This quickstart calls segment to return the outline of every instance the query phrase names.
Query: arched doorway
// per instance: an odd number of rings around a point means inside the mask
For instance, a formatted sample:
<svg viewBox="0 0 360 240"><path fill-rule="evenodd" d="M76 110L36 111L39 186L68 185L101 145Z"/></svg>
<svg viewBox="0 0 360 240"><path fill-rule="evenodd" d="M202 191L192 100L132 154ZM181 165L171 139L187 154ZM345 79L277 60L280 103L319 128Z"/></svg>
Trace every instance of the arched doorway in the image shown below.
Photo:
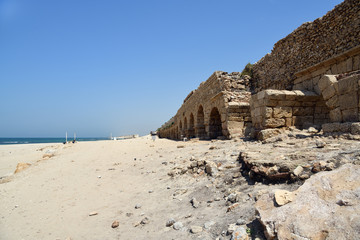
<svg viewBox="0 0 360 240"><path fill-rule="evenodd" d="M191 138L195 137L194 121L194 116L191 112L190 116L189 127L188 132L189 138Z"/></svg>
<svg viewBox="0 0 360 240"><path fill-rule="evenodd" d="M216 107L214 107L211 112L210 114L209 129L209 135L210 139L215 139L220 136L223 136L222 131L221 115Z"/></svg>
<svg viewBox="0 0 360 240"><path fill-rule="evenodd" d="M206 136L204 121L204 111L202 105L200 105L198 109L197 116L195 132L196 132L196 136L201 139L204 139Z"/></svg>

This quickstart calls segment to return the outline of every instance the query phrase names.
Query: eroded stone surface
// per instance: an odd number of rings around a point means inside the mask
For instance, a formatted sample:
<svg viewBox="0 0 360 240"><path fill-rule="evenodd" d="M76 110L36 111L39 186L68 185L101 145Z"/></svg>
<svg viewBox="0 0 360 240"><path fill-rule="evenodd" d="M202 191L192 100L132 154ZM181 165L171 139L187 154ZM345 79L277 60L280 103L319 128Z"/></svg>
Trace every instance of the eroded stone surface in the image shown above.
<svg viewBox="0 0 360 240"><path fill-rule="evenodd" d="M260 220L264 226L267 239L287 239L291 238L320 239L357 239L360 233L360 166L355 166L351 164L347 164L338 169L330 172L324 172L313 176L302 185L296 192L296 196L293 201L281 207L274 206L273 195L269 194L263 195L256 204L256 208L260 216Z"/></svg>

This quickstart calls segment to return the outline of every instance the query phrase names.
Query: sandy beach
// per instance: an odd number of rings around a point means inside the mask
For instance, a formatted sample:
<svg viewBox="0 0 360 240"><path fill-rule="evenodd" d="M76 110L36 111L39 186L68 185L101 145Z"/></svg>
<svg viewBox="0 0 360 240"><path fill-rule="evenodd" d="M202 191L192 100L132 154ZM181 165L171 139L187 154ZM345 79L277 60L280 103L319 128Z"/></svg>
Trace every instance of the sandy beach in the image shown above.
<svg viewBox="0 0 360 240"><path fill-rule="evenodd" d="M274 204L274 193L285 190L293 192L301 189L304 182L316 180L319 171L331 174L336 167L353 162L351 169L358 169L360 141L350 139L331 137L321 138L305 130L292 133L288 132L267 142L247 141L240 139L203 141L193 140L185 142L160 139L152 140L150 135L134 139L115 141L80 142L73 144L46 144L6 145L0 146L0 239L8 240L29 239L56 239L60 240L95 239L256 239L266 239L257 208L266 216L268 207L275 207L278 212L284 209ZM353 207L339 208L335 200L329 200L326 206L321 204L325 200L320 200L319 205L314 204L315 211L329 205L333 206L334 211L348 209L350 213L337 213L350 215L357 212L357 203ZM30 163L29 167L15 174L14 173L18 163ZM302 205L295 200L286 206L297 208ZM305 189L305 198L313 190ZM280 181L284 175L290 177L285 181ZM307 222L295 223L301 227ZM341 189L352 185L342 184ZM350 182L359 177L351 176ZM352 226L348 222L341 227ZM244 238L234 238L241 234ZM308 199L313 203L318 200ZM348 230L352 235L355 230ZM349 234L348 239L353 239Z"/></svg>
<svg viewBox="0 0 360 240"><path fill-rule="evenodd" d="M1 176L7 176L0 185L0 239L186 239L199 237L188 234L188 226L193 224L201 225L205 222L222 218L225 210L223 206L217 210L207 207L206 201L216 196L206 196L208 180L204 178L185 177L174 181L167 173L177 165L187 161L193 155L198 157L208 151L211 142L181 142L159 139L153 142L150 136L140 138L120 141L81 142L74 144L37 144L0 146L0 156ZM180 220L187 228L177 231L165 226L169 218ZM197 199L205 201L203 210L193 208L189 201L199 190L202 194ZM18 161L32 164L29 168L19 173L9 176L15 169ZM230 157L231 147L225 151L218 149L216 154L223 157L229 152L229 159L236 160L236 155ZM119 227L111 228L113 221L119 221ZM211 234L204 232L203 236L212 239ZM238 216L234 215L227 220L234 221ZM96 211L97 215L88 216ZM145 219L145 224L138 224ZM219 201L215 204L225 205ZM209 199L201 199L204 195ZM232 149L238 147L233 144ZM220 192L217 197L221 197Z"/></svg>

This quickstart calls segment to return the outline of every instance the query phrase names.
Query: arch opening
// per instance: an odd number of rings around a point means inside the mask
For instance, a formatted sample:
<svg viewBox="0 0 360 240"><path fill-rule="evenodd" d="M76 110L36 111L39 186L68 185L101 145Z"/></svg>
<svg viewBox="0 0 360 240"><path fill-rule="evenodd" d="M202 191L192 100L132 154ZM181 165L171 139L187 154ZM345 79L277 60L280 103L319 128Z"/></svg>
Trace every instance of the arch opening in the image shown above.
<svg viewBox="0 0 360 240"><path fill-rule="evenodd" d="M209 135L210 139L215 139L220 136L223 136L222 129L221 116L217 108L215 106L210 113L209 130Z"/></svg>
<svg viewBox="0 0 360 240"><path fill-rule="evenodd" d="M183 137L188 137L188 130L187 119L185 116L184 120L184 124Z"/></svg>
<svg viewBox="0 0 360 240"><path fill-rule="evenodd" d="M188 136L190 138L194 138L195 136L194 121L194 116L191 112L190 117L189 123Z"/></svg>
<svg viewBox="0 0 360 240"><path fill-rule="evenodd" d="M201 139L203 139L207 136L206 135L204 120L204 111L202 105L200 105L198 109L196 123L195 132L197 137Z"/></svg>

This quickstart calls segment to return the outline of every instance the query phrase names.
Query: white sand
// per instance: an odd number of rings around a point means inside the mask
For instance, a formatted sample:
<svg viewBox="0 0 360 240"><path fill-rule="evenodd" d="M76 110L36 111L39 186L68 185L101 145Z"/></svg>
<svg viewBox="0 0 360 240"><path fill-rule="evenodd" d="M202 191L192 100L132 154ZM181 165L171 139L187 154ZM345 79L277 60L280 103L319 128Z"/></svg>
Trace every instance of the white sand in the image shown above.
<svg viewBox="0 0 360 240"><path fill-rule="evenodd" d="M178 181L172 180L167 174L173 166L161 164L165 161L183 161L201 148L204 153L209 147L209 142L186 143L160 139L153 142L150 136L140 138L120 141L109 141L81 142L74 144L43 144L0 146L0 177L14 172L17 162L27 162L32 164L29 168L10 177L10 181L0 184L0 239L14 240L23 239L152 239L189 239L190 233L178 231L165 227L166 221L170 218L181 219L186 226L186 220L190 224L189 220L185 217L192 209L186 194L174 197L174 192L185 187L193 191L197 180L185 177ZM147 216L151 222L143 226L132 226ZM207 213L203 212L201 217L194 218L194 221L206 217L211 218L212 211ZM56 154L49 159L43 161L42 156L47 153ZM120 226L114 229L110 225L116 220L120 221ZM88 216L92 211L98 212L97 216ZM133 208L137 204L142 204L140 209ZM185 148L177 148L178 145L185 145ZM125 214L132 213L131 217Z"/></svg>

